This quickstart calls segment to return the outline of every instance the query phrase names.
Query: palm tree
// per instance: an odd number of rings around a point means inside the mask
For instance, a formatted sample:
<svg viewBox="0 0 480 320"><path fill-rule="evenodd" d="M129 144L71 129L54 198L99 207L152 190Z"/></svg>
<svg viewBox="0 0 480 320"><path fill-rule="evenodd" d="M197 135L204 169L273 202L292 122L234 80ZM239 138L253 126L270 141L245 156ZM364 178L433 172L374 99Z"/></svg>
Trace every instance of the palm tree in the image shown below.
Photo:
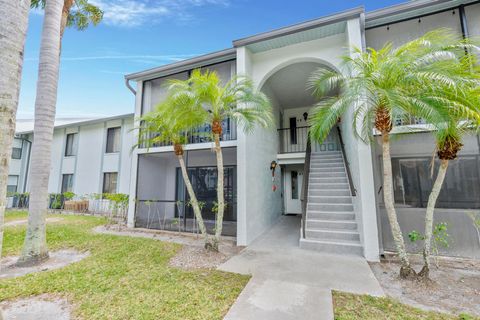
<svg viewBox="0 0 480 320"><path fill-rule="evenodd" d="M190 199L194 214L199 226L200 231L205 240L205 248L209 249L213 246L210 240L203 220L199 203L197 199L190 180L183 156L184 152L184 145L187 139L186 132L201 125L205 120L202 113L193 112L191 101L180 98L167 97L165 101L161 103L154 109L140 118L140 133L139 144L149 148L157 144L173 144L175 154L180 164L182 174Z"/></svg>
<svg viewBox="0 0 480 320"><path fill-rule="evenodd" d="M62 35L66 26L75 26L79 29L85 29L91 21L95 25L100 21L103 15L101 11L86 0L80 0L76 2L79 9L72 12L70 10L73 4L73 0L33 0L31 6L44 8L45 12L40 51L39 68L35 106L34 139L31 155L31 164L29 214L26 234L22 253L17 263L20 265L37 264L48 258L48 251L46 241L46 222L48 187L48 182L50 171L51 152L56 106Z"/></svg>
<svg viewBox="0 0 480 320"><path fill-rule="evenodd" d="M418 90L429 84L452 82L451 68L440 68L439 65L445 66L456 63L456 56L453 52L459 49L457 39L445 30L438 30L426 34L422 37L407 43L395 49L389 43L379 50L369 48L366 52L356 49L353 55L343 57L344 74L325 69L321 69L313 73L309 81L309 86L313 89L315 94L323 98L315 107L310 122L311 126L310 134L313 139L323 141L341 116L354 106L353 119L354 133L366 143L372 141L375 133L380 134L382 146L383 178L383 189L384 201L395 245L401 261L400 276L405 279L416 275L408 259L403 236L397 217L394 205L392 169L390 151L390 137L393 126L393 119L406 115L422 116L431 120L441 122L446 114L433 105L426 103L417 97ZM337 96L324 96L333 92L338 92ZM432 94L439 93L432 88Z"/></svg>
<svg viewBox="0 0 480 320"><path fill-rule="evenodd" d="M20 86L24 52L24 46L28 24L28 16L30 4L29 0L18 1L4 0L0 0L0 43L0 84L0 258L1 256L3 241L3 232L4 216L6 205L7 182L9 171L9 165L11 156L13 139L15 131L15 124Z"/></svg>
<svg viewBox="0 0 480 320"><path fill-rule="evenodd" d="M218 251L218 245L222 233L224 212L225 208L224 195L224 172L222 151L220 142L223 131L222 122L227 119L232 119L246 132L253 130L256 124L262 127L270 127L273 123L273 116L269 99L261 92L256 90L252 81L245 77L234 77L223 86L216 72L207 70L203 72L197 69L193 71L189 79L184 81L178 80L173 80L170 82L169 89L173 96L188 96L193 97L197 108L197 112L204 114L207 123L211 125L211 130L214 141L217 165L217 216L215 230L214 249Z"/></svg>
<svg viewBox="0 0 480 320"><path fill-rule="evenodd" d="M463 82L471 85L476 83L476 88L471 90L462 83L457 83L453 86L445 87L441 93L441 97L437 96L434 100L430 94L425 93L424 100L429 100L427 103L437 104L437 108L441 109L445 109L445 121L438 122L428 121L433 126L436 145L437 154L440 164L436 178L429 196L426 210L425 223L424 245L423 252L424 265L422 269L419 273L419 276L425 279L429 279L432 234L433 232L433 222L434 210L448 169L449 161L456 159L459 152L463 145L461 141L465 134L480 131L480 73L470 73L470 68L467 68L466 78ZM469 81L475 78L476 77L477 81Z"/></svg>

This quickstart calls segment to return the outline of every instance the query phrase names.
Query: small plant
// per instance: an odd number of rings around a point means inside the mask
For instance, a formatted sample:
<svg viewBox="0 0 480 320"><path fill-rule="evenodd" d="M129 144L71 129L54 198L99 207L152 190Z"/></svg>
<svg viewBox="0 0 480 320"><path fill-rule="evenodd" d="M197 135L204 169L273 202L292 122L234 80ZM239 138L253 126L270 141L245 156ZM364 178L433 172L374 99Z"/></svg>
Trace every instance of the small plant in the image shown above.
<svg viewBox="0 0 480 320"><path fill-rule="evenodd" d="M62 194L64 199L64 201L68 201L73 199L75 197L75 193L67 191L68 192L65 192Z"/></svg>
<svg viewBox="0 0 480 320"><path fill-rule="evenodd" d="M448 224L444 222L440 222L434 226L432 242L432 251L434 256L438 256L439 252L439 246L445 248L449 248L449 240L450 236L447 231L448 231ZM417 231L413 229L408 235L410 242L415 244L419 241L425 241L425 236ZM435 263L438 268L438 262L435 258Z"/></svg>

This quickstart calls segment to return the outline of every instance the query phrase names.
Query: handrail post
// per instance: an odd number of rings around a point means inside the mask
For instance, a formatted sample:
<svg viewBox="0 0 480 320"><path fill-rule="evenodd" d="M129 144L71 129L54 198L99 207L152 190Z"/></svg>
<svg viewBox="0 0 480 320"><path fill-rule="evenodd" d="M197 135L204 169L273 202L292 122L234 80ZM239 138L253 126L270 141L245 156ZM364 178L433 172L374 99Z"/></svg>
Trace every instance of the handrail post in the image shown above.
<svg viewBox="0 0 480 320"><path fill-rule="evenodd" d="M302 207L302 226L301 224L302 232L302 238L306 239L305 238L306 220L306 216L308 197L308 190L309 178L310 168L311 150L311 146L309 132L307 129L307 136L306 147L304 167L304 171L302 185L301 205Z"/></svg>

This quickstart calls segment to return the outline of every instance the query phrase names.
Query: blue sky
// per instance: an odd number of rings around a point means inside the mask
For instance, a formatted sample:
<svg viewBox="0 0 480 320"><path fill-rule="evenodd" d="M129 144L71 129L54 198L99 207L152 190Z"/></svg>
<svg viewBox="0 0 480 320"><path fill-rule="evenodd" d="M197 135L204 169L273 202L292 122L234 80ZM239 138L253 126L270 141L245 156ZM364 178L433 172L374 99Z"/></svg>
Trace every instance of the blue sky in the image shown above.
<svg viewBox="0 0 480 320"><path fill-rule="evenodd" d="M399 0L344 0L340 1L324 0L298 0L294 1L254 0L89 0L101 7L105 11L104 19L100 25L83 31L72 29L66 31L62 45L62 54L57 109L57 117L92 116L106 116L132 112L134 107L134 96L125 86L123 76L128 73L139 71L198 55L231 47L232 40L330 14L362 5L371 10L403 2ZM38 12L31 12L27 38L18 118L29 118L33 116L41 30L43 15Z"/></svg>

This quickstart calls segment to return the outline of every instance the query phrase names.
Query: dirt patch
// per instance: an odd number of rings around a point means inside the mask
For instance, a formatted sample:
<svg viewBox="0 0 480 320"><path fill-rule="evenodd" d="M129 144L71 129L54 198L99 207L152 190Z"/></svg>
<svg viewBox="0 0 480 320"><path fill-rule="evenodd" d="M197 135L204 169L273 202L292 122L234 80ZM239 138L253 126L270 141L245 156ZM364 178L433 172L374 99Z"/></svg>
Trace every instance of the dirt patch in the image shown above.
<svg viewBox="0 0 480 320"><path fill-rule="evenodd" d="M397 299L404 303L426 310L430 310L450 313L454 314L467 313L473 315L480 316L480 261L453 259L447 258L438 260L439 268L434 268L430 271L431 283L407 280L400 280L398 275L399 271L399 266L398 261L390 259L384 260L379 263L371 263L370 265L374 273L387 295ZM418 271L422 265L417 257L412 259L414 268Z"/></svg>
<svg viewBox="0 0 480 320"><path fill-rule="evenodd" d="M58 320L67 320L71 319L71 308L67 301L53 296L45 295L40 295L42 296L33 297L11 301L7 301L0 303L0 309L3 309L3 320L49 320L53 319Z"/></svg>
<svg viewBox="0 0 480 320"><path fill-rule="evenodd" d="M221 264L233 256L239 253L242 249L241 247L222 245L220 248L220 252L214 252L207 250L202 247L185 245L170 261L169 265L184 269L192 269L196 268L205 269L216 269Z"/></svg>
<svg viewBox="0 0 480 320"><path fill-rule="evenodd" d="M227 237L223 238L219 246L219 252L213 252L204 249L204 243L203 239L200 235L160 230L142 229L137 228L133 229L120 226L101 226L94 229L95 232L115 235L137 237L147 238L162 241L178 243L183 245L182 249L170 260L170 265L176 267L186 269L198 268L205 269L214 269L231 257L239 253L243 248L236 245L234 238Z"/></svg>
<svg viewBox="0 0 480 320"><path fill-rule="evenodd" d="M89 256L91 254L88 252L79 252L72 250L62 250L58 251L49 253L49 259L38 265L27 267L18 267L14 264L18 261L18 257L14 256L7 257L1 260L0 279L13 278L25 275L30 273L37 272L52 270L60 268L79 261Z"/></svg>
<svg viewBox="0 0 480 320"><path fill-rule="evenodd" d="M26 224L28 220L27 219L23 219L21 220L16 220L8 222L4 224L4 227L14 226ZM54 223L59 222L65 220L62 218L47 218L46 221L48 223Z"/></svg>

